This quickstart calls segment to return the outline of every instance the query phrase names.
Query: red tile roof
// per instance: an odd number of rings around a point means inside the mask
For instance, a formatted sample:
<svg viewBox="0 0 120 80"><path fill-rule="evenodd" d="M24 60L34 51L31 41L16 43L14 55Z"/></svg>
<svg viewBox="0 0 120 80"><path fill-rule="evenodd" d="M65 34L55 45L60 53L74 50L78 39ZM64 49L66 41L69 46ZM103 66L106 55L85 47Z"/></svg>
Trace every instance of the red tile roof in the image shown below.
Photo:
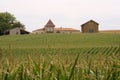
<svg viewBox="0 0 120 80"><path fill-rule="evenodd" d="M44 31L45 29L46 28L42 28L40 29L35 30L32 32L39 31Z"/></svg>
<svg viewBox="0 0 120 80"><path fill-rule="evenodd" d="M54 31L80 31L72 28L54 28Z"/></svg>

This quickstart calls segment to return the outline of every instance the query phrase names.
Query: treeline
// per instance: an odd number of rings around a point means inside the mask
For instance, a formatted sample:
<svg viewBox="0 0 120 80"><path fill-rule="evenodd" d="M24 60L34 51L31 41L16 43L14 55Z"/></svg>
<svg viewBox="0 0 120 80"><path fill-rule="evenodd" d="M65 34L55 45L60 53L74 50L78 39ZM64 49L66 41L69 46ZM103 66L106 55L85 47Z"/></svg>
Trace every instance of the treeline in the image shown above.
<svg viewBox="0 0 120 80"><path fill-rule="evenodd" d="M16 20L16 17L12 14L8 12L0 12L0 35L3 35L5 31L16 27L20 27L24 29L25 29L25 25L20 22L21 21Z"/></svg>

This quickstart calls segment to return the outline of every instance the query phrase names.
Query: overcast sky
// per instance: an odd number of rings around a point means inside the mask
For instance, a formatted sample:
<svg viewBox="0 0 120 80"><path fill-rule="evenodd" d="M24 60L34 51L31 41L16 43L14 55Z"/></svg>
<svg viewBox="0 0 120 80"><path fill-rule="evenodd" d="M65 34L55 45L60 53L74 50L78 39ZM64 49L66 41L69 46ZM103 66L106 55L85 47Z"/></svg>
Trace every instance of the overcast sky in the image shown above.
<svg viewBox="0 0 120 80"><path fill-rule="evenodd" d="M100 24L100 27L99 25L100 30L116 29L120 29L120 0L0 0L0 12L7 12L5 11L12 13L10 14L14 14L15 17L24 24L25 24L27 30L30 31L44 27L44 26L50 18L56 26L57 27L69 27L77 29L80 29L80 25L81 25L86 22L92 19Z"/></svg>

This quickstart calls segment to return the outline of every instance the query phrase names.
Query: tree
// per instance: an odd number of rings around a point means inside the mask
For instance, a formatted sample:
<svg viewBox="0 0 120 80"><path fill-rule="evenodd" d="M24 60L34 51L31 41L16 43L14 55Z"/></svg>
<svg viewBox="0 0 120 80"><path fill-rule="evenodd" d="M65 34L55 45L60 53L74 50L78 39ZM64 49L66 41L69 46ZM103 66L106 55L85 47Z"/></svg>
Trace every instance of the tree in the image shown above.
<svg viewBox="0 0 120 80"><path fill-rule="evenodd" d="M0 35L3 35L5 31L16 27L20 27L20 28L24 29L24 24L20 23L22 22L17 21L15 17L13 17L15 16L7 12L1 12L0 15Z"/></svg>
<svg viewBox="0 0 120 80"><path fill-rule="evenodd" d="M19 27L23 29L25 29L24 25L25 27L25 25L20 22L15 22L12 27L15 28L15 27Z"/></svg>

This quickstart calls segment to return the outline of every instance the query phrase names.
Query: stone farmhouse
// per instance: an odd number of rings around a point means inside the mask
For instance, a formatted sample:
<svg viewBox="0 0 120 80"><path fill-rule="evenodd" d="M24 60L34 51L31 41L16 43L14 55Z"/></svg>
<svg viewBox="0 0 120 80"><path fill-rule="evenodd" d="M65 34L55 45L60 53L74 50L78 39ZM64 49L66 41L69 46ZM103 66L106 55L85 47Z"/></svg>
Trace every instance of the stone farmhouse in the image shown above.
<svg viewBox="0 0 120 80"><path fill-rule="evenodd" d="M82 33L95 33L99 32L98 28L99 24L96 22L92 20L89 21L81 25L81 29Z"/></svg>
<svg viewBox="0 0 120 80"><path fill-rule="evenodd" d="M50 19L45 26L43 28L35 30L31 33L35 34L46 33L77 33L81 31L71 28L65 28L59 27L61 28L55 28L55 25L54 24Z"/></svg>
<svg viewBox="0 0 120 80"><path fill-rule="evenodd" d="M71 28L64 28L62 27L56 28L54 24L51 20L49 20L46 25L42 28L32 31L33 34L50 33L80 33L80 30L75 29ZM99 31L99 24L96 22L92 20L89 21L81 25L81 29L82 33L98 33ZM23 34L27 34L31 33L21 28L17 27L9 30L6 30L4 33L4 35L19 35Z"/></svg>
<svg viewBox="0 0 120 80"><path fill-rule="evenodd" d="M25 34L29 34L29 32L24 30L24 29L17 27L12 29L11 29L4 32L4 35L18 35Z"/></svg>

